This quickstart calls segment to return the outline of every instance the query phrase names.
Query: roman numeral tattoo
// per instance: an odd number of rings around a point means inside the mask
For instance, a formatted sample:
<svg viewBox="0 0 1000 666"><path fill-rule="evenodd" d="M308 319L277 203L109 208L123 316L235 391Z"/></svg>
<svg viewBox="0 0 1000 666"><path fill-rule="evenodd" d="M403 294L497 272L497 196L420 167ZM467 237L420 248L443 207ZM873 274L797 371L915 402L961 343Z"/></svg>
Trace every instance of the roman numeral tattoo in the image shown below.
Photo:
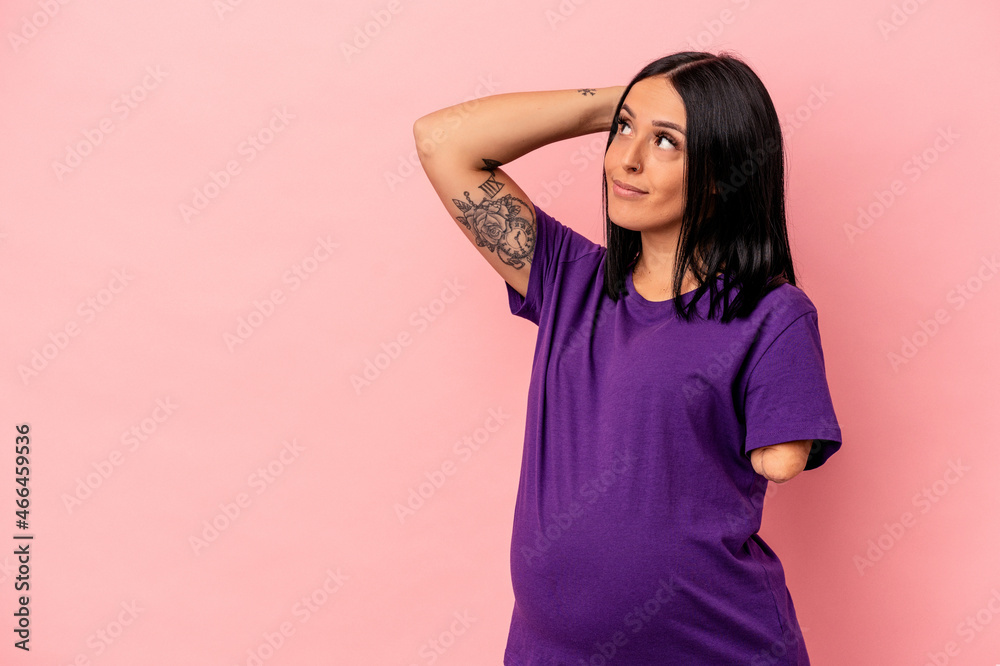
<svg viewBox="0 0 1000 666"><path fill-rule="evenodd" d="M486 166L482 169L489 171L490 176L483 184L479 186L489 198L493 198L505 185L497 181L495 177L495 169L502 165L495 160L483 159Z"/></svg>
<svg viewBox="0 0 1000 666"><path fill-rule="evenodd" d="M479 187L484 193L484 198L478 203L473 202L468 191L464 191L465 201L453 199L453 203L465 214L457 216L458 221L475 234L477 245L496 252L503 262L519 269L525 266L525 259L531 256L536 241L534 208L522 200L508 193L502 197L496 198L506 184L496 180L495 170L502 165L499 161L484 158L482 170L489 172L489 176Z"/></svg>

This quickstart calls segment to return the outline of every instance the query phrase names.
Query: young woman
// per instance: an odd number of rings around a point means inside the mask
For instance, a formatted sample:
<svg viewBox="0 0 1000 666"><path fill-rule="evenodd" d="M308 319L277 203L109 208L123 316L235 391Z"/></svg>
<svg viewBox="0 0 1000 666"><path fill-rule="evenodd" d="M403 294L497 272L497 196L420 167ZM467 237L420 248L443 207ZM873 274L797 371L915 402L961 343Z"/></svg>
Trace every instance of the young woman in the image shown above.
<svg viewBox="0 0 1000 666"><path fill-rule="evenodd" d="M779 559L758 534L766 487L823 464L841 445L841 434L828 389L815 306L796 284L785 223L783 149L779 120L764 85L746 64L732 56L686 51L653 61L623 87L500 94L437 111L415 121L414 136L425 174L460 228L506 282L511 312L539 325L528 396L526 432L511 544L511 569L515 601L504 659L506 666L806 664L810 663ZM501 166L545 144L593 132L609 132L602 181L607 246L596 244L535 206Z"/></svg>

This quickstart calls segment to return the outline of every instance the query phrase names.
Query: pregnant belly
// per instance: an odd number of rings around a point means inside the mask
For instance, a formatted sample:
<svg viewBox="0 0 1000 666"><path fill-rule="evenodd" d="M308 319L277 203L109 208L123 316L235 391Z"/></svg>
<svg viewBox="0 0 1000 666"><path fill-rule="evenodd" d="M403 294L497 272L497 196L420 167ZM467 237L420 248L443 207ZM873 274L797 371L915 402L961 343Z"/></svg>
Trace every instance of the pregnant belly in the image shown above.
<svg viewBox="0 0 1000 666"><path fill-rule="evenodd" d="M635 530L633 525L605 521L583 511L566 510L543 525L515 526L511 551L511 571L516 605L525 622L548 639L560 644L591 645L597 637L610 636L617 632L646 631L650 626L663 625L668 621L683 594L681 589L696 573L692 564L694 554L682 540Z"/></svg>
<svg viewBox="0 0 1000 666"><path fill-rule="evenodd" d="M672 649L704 654L707 636L727 636L728 647L718 646L719 650L739 649L743 655L758 652L782 634L782 626L774 612L775 602L759 561L755 561L748 551L735 556L718 539L701 534L696 527L661 524L647 516L616 515L613 519L595 512L566 510L541 525L527 521L516 521L512 540L511 571L515 600L514 622L519 630L547 644L563 646L584 656L610 641L621 648L620 656L632 651L655 650L668 644Z"/></svg>

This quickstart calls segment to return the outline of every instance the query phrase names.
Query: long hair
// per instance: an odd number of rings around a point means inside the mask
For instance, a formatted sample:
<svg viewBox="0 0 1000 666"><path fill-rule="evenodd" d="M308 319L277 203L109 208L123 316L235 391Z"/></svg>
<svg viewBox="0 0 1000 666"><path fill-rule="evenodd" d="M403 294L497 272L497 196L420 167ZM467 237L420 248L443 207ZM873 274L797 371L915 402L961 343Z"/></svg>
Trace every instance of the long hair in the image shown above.
<svg viewBox="0 0 1000 666"><path fill-rule="evenodd" d="M722 303L722 322L749 315L767 292L785 282L796 285L787 234L784 192L784 149L779 119L766 88L749 66L732 55L700 52L681 52L655 60L638 72L625 89L615 109L605 154L618 131L618 118L626 96L636 82L657 75L669 80L684 102L686 117L684 187L686 200L678 240L673 281L674 306L679 316L689 322L707 288L710 294L709 318L715 317L716 308ZM641 232L619 227L608 216L606 176L602 172L602 201L606 223L605 292L614 302L626 291L626 277L641 253ZM678 296L689 267L700 284L686 307ZM723 273L723 286L720 293L715 274ZM737 286L735 300L730 292Z"/></svg>

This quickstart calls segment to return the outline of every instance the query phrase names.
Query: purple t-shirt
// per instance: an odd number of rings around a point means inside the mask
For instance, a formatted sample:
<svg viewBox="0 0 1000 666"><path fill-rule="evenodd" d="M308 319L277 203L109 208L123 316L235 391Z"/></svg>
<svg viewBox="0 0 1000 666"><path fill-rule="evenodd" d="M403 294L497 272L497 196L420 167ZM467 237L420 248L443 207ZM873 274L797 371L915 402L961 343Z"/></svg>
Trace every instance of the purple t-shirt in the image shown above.
<svg viewBox="0 0 1000 666"><path fill-rule="evenodd" d="M779 558L758 535L767 480L753 470L748 451L761 446L803 439L817 439L806 469L816 468L841 447L841 435L826 379L816 309L802 289L785 283L764 296L750 317L723 324L707 318L709 293L697 302L703 317L685 323L676 316L672 301L649 302L636 292L629 274L628 291L616 304L602 293L605 249L537 208L536 242L526 298L507 285L511 313L539 325L528 394L525 438L511 545L511 572L515 602L503 663L507 666L635 666L749 664L807 665L809 661Z"/></svg>

